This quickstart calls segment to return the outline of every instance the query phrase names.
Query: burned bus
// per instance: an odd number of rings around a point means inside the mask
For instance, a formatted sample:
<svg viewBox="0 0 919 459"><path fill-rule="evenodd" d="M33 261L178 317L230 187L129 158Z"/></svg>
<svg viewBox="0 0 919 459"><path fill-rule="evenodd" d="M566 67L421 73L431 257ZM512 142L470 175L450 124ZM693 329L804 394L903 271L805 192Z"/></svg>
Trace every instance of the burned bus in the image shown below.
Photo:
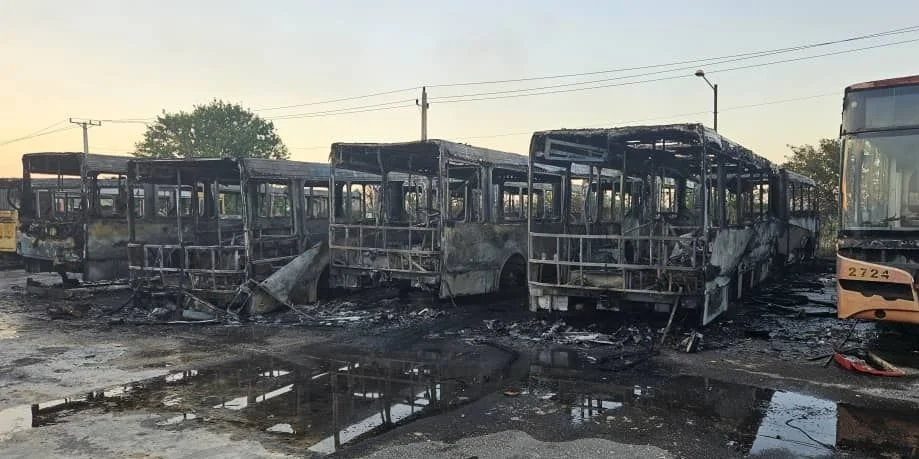
<svg viewBox="0 0 919 459"><path fill-rule="evenodd" d="M400 143L333 143L331 154L333 202L329 238L332 287L353 288L368 286L396 285L404 290L417 289L429 291L441 299L525 288L526 232L526 211L531 200L543 203L543 185L527 186L527 162L525 156L440 140ZM379 183L360 183L349 179L356 171L380 176ZM552 175L535 173L536 182L552 182ZM550 218L554 209L543 206L543 218ZM563 179L560 173L554 176L559 185Z"/></svg>
<svg viewBox="0 0 919 459"><path fill-rule="evenodd" d="M855 84L845 89L840 131L842 156L841 167L841 219L837 243L838 317L919 324L919 296L916 285L919 272L919 154L919 75Z"/></svg>
<svg viewBox="0 0 919 459"><path fill-rule="evenodd" d="M17 236L19 224L18 216L21 210L22 178L0 178L0 267L18 267L22 265L22 258L17 255ZM30 182L31 194L37 198L48 193L57 192L79 192L81 188L81 179L68 179L64 180L31 178Z"/></svg>
<svg viewBox="0 0 919 459"><path fill-rule="evenodd" d="M706 324L727 310L730 301L743 295L744 291L766 280L773 267L806 259L814 254L817 210L812 197L813 181L795 173L776 169L768 160L700 125L686 124L587 130L559 130L534 133L530 151L531 168L552 166L566 170L567 178L553 195L561 218L556 222L539 221L537 212L530 212L528 278L531 310L566 311L644 309L666 312L677 306L701 309L701 322Z"/></svg>
<svg viewBox="0 0 919 459"><path fill-rule="evenodd" d="M128 276L125 249L128 238L128 228L126 214L126 176L129 157L71 152L25 153L22 158L23 168L22 188L17 239L17 252L23 259L27 272L57 272L66 277L67 273L81 273L84 281L110 280ZM48 178L57 181L53 187L46 183ZM80 184L75 187L70 185L75 181Z"/></svg>
<svg viewBox="0 0 919 459"><path fill-rule="evenodd" d="M172 295L180 300L191 297L225 306L239 293L239 288L249 281L262 281L328 235L328 202L329 166L325 164L252 158L234 159L209 158L180 160L132 160L128 179L135 192L129 198L130 241L127 245L132 287L137 291ZM320 282L314 278L306 293L314 301Z"/></svg>

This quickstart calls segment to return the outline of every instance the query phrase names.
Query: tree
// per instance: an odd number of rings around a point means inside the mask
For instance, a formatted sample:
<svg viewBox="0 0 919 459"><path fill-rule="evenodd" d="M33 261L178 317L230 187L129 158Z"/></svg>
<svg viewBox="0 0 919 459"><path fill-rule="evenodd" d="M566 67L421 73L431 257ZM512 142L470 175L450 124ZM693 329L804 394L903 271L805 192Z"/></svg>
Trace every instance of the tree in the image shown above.
<svg viewBox="0 0 919 459"><path fill-rule="evenodd" d="M786 162L781 166L788 169L809 177L816 182L818 207L821 211L822 216L835 220L838 210L838 198L840 190L840 157L837 139L820 139L818 147L808 144L800 146L788 145L792 152L790 156L786 157Z"/></svg>
<svg viewBox="0 0 919 459"><path fill-rule="evenodd" d="M135 156L150 158L247 157L278 159L289 159L289 152L276 132L273 123L263 119L237 104L230 104L217 99L208 104L195 106L192 112L164 113L145 132L143 140L136 144Z"/></svg>
<svg viewBox="0 0 919 459"><path fill-rule="evenodd" d="M824 244L830 244L835 238L837 224L840 189L840 167L841 161L838 140L825 138L820 140L817 148L809 144L798 146L788 145L792 153L787 157L783 167L809 177L816 182L816 198L820 216L822 232L821 237Z"/></svg>

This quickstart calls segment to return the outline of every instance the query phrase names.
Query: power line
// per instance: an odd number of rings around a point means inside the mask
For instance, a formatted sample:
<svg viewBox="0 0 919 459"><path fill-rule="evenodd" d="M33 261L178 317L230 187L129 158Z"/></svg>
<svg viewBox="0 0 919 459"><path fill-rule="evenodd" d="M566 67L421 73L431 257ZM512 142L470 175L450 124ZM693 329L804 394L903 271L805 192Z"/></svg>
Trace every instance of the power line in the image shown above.
<svg viewBox="0 0 919 459"><path fill-rule="evenodd" d="M0 145L13 142L19 139L23 139L38 135L52 128L67 122L67 119L63 119L49 125L43 128L29 133L22 136L18 138L12 139L6 141L0 142Z"/></svg>
<svg viewBox="0 0 919 459"><path fill-rule="evenodd" d="M414 104L406 104L397 106L377 108L373 108L362 110L356 110L341 112L326 113L306 114L292 118L280 118L274 120L298 119L342 115L371 112L382 111L414 107Z"/></svg>
<svg viewBox="0 0 919 459"><path fill-rule="evenodd" d="M261 108L253 109L253 111L268 111L318 105L369 98L417 90L422 88L419 86L415 86L415 87L393 90L386 91L363 95L335 99L323 100L305 103L282 106Z"/></svg>
<svg viewBox="0 0 919 459"><path fill-rule="evenodd" d="M726 107L721 111L732 111L759 107L814 99L832 96L839 96L839 92L824 93L806 96L784 99L768 101L758 103ZM627 125L633 123L691 116L708 114L711 111L698 111L693 112L637 119L622 121L584 125L583 128L590 128L602 126L608 126ZM518 135L530 135L535 131L531 130L522 132L512 132L496 134L473 136L466 136L457 138L461 140L503 137Z"/></svg>
<svg viewBox="0 0 919 459"><path fill-rule="evenodd" d="M919 25L906 27L841 39L767 50L756 51L729 55L688 60L626 68L611 69L587 72L519 78L513 79L437 84L427 86L436 88L495 84L564 78L580 76L585 76L674 66L694 63L699 64L715 61L745 57L753 58L820 47L849 42L919 31ZM420 86L377 92L363 95L323 100L291 105L257 108L252 110L259 112L328 104L356 100L419 90Z"/></svg>
<svg viewBox="0 0 919 459"><path fill-rule="evenodd" d="M814 48L849 42L919 31L919 25L907 27L842 39L774 49L749 52L723 56L696 59L624 68L620 68L587 72L516 78L511 79L427 85L428 88L467 86L497 84L543 80L595 75L673 66L694 63L699 64L711 61L744 57L750 58Z"/></svg>
<svg viewBox="0 0 919 459"><path fill-rule="evenodd" d="M0 142L0 146L3 146L17 142L34 138L52 134L63 131L77 128L77 126L65 126L67 127L60 128L53 130L25 136L8 140L3 142Z"/></svg>
<svg viewBox="0 0 919 459"><path fill-rule="evenodd" d="M31 136L32 135L39 134L50 129L65 123L67 123L68 119L63 119L36 131L35 131L25 135L27 136Z"/></svg>
<svg viewBox="0 0 919 459"><path fill-rule="evenodd" d="M597 83L691 70L693 66L601 79L536 87L436 97L431 100L442 104L491 100L562 93L657 82L691 77L691 75L676 75L604 85L584 86ZM431 87L443 87L536 80L617 72L631 70L665 67L686 63L695 63L708 62L710 66L764 57L772 55L854 41L919 31L919 25L831 41L711 58L699 59L637 67L571 74L523 78L511 80L495 80L488 82L455 83L436 85ZM297 119L391 110L407 106L397 105L414 101L414 98L394 101L311 112L268 117L264 119L274 120ZM724 72L817 58L915 42L919 39L913 39L827 53L723 69L710 70L709 73ZM263 111L346 101L397 93L420 89L421 86L357 96L276 107L261 108L254 111ZM144 124L154 119L146 118L125 118L104 121L115 123L133 123Z"/></svg>
<svg viewBox="0 0 919 459"><path fill-rule="evenodd" d="M840 51L825 53L816 55L785 59L763 63L734 67L723 69L715 69L707 73L721 73L739 70L784 63L794 62L849 53L882 48L904 44L919 42L919 38L887 43Z"/></svg>
<svg viewBox="0 0 919 459"><path fill-rule="evenodd" d="M351 107L322 111L302 113L297 114L281 115L270 117L266 117L267 120L273 120L292 119L304 117L312 117L324 115L332 115L349 113L355 110L361 110L369 108L379 108L386 107L382 109L400 108L402 107L388 107L392 105L401 104L414 103L415 99L402 99L404 100L399 100L382 103ZM359 113L361 111L355 111L355 113Z"/></svg>
<svg viewBox="0 0 919 459"><path fill-rule="evenodd" d="M481 101L534 96L582 91L639 84L693 77L688 75L679 75L619 83L584 87L518 94L497 95L486 97L475 97L441 101L440 104ZM754 64L724 69L717 69L708 72L714 73L761 67L778 64L812 59L861 51L917 42L919 39L906 40L865 47L801 57ZM520 92L518 90L506 92Z"/></svg>
<svg viewBox="0 0 919 459"><path fill-rule="evenodd" d="M320 111L264 117L265 120L280 120L306 118L368 112L382 110L388 110L413 106L407 104L414 103L415 99L402 99L381 103L356 106ZM126 118L124 119L117 119L101 120L101 121L113 123L129 123L147 124L154 119L134 118Z"/></svg>
<svg viewBox="0 0 919 459"><path fill-rule="evenodd" d="M721 111L732 111L786 103L808 100L832 96L839 96L838 92L831 92L784 99L761 102L757 103L726 107ZM588 128L602 126L610 126L623 125L640 122L708 114L710 111L701 111L645 118L614 122L590 124L582 126ZM465 140L503 137L519 135L531 135L535 130L511 132L496 134L457 137L457 140ZM329 149L328 145L318 146L288 147L294 150L310 150Z"/></svg>
<svg viewBox="0 0 919 459"><path fill-rule="evenodd" d="M103 119L98 121L110 123L125 124L148 124L156 119L150 118L134 118L132 119Z"/></svg>
<svg viewBox="0 0 919 459"><path fill-rule="evenodd" d="M437 84L427 86L435 88L482 85L544 80L622 72L627 71L642 70L688 64L698 64L715 61L745 57L753 58L844 43L919 31L919 25L906 27L841 39L794 46L790 47L756 51L729 55L696 59L633 67L602 70L587 72L517 78L512 79ZM349 101L419 90L422 86L413 87L379 92L363 95L310 102L306 103L253 109L255 111L268 111ZM588 81L581 84L589 84Z"/></svg>
<svg viewBox="0 0 919 459"><path fill-rule="evenodd" d="M552 85L519 89L484 92L461 95L435 97L433 100L438 100L451 99L475 97L505 94L520 93L542 90L577 86L649 76L669 73L689 71L695 69L695 65L689 66L630 75L593 80ZM753 59L777 54L781 54L785 52L770 52L767 54L761 54L751 57L743 57L731 59L725 59L708 63L707 65L717 65ZM689 75L679 75L680 79Z"/></svg>
<svg viewBox="0 0 919 459"><path fill-rule="evenodd" d="M615 84L575 87L597 83L686 70L694 67L684 67L596 80L509 90L436 97L431 99L443 103L471 102L572 92L649 83L690 77L692 75L677 75L634 81L629 81ZM496 80L484 82L456 83L434 85L431 87L446 87L537 80L617 72L631 70L664 67L693 62L698 63L707 62L711 65L715 65L758 58L776 54L854 41L919 31L919 26L912 26L903 28L837 40L769 50L723 56L718 58L708 58L637 67L571 74L522 78L510 80ZM265 117L270 120L279 120L330 116L391 110L408 107L411 105L397 105L414 101L414 99L402 100L321 111ZM717 73L811 59L915 42L919 39L913 39L814 55L723 69L710 70L709 73ZM419 87L380 92L364 95L276 107L260 108L255 111L272 110L330 103L367 98L419 89ZM155 119L147 118L121 118L123 119L101 120L112 123L145 124Z"/></svg>

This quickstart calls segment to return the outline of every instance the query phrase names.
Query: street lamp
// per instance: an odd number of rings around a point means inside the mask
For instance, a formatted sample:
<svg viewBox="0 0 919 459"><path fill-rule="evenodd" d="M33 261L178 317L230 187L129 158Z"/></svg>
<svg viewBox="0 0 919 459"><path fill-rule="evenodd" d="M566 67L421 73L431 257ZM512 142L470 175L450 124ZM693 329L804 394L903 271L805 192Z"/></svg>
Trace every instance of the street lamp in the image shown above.
<svg viewBox="0 0 919 459"><path fill-rule="evenodd" d="M714 94L714 103L713 107L714 123L714 130L717 131L718 129L718 84L713 84L707 79L703 70L700 69L695 72L695 76L702 78L712 89Z"/></svg>

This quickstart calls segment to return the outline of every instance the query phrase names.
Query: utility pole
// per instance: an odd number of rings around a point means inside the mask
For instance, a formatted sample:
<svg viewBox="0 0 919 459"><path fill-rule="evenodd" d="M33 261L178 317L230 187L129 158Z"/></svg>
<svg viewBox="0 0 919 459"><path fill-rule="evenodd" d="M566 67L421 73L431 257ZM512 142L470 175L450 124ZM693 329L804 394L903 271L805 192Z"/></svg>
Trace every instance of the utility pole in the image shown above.
<svg viewBox="0 0 919 459"><path fill-rule="evenodd" d="M82 126L83 136L83 152L84 156L81 168L81 208L84 216L88 214L88 185L85 170L86 157L89 153L88 128L92 126L101 126L101 121L86 119L79 119L69 118L70 123L76 124ZM83 244L83 259L88 259L88 249L87 244ZM87 229L85 221L83 230L86 231Z"/></svg>
<svg viewBox="0 0 919 459"><path fill-rule="evenodd" d="M82 127L83 135L83 150L84 154L89 154L88 132L88 128L92 126L101 126L101 121L96 120L82 119L78 119L70 118L69 121L74 124L80 125Z"/></svg>
<svg viewBox="0 0 919 459"><path fill-rule="evenodd" d="M426 142L427 138L427 112L429 105L427 99L426 87L423 87L422 90L421 100L420 104L416 98L416 105L421 106L421 140Z"/></svg>

